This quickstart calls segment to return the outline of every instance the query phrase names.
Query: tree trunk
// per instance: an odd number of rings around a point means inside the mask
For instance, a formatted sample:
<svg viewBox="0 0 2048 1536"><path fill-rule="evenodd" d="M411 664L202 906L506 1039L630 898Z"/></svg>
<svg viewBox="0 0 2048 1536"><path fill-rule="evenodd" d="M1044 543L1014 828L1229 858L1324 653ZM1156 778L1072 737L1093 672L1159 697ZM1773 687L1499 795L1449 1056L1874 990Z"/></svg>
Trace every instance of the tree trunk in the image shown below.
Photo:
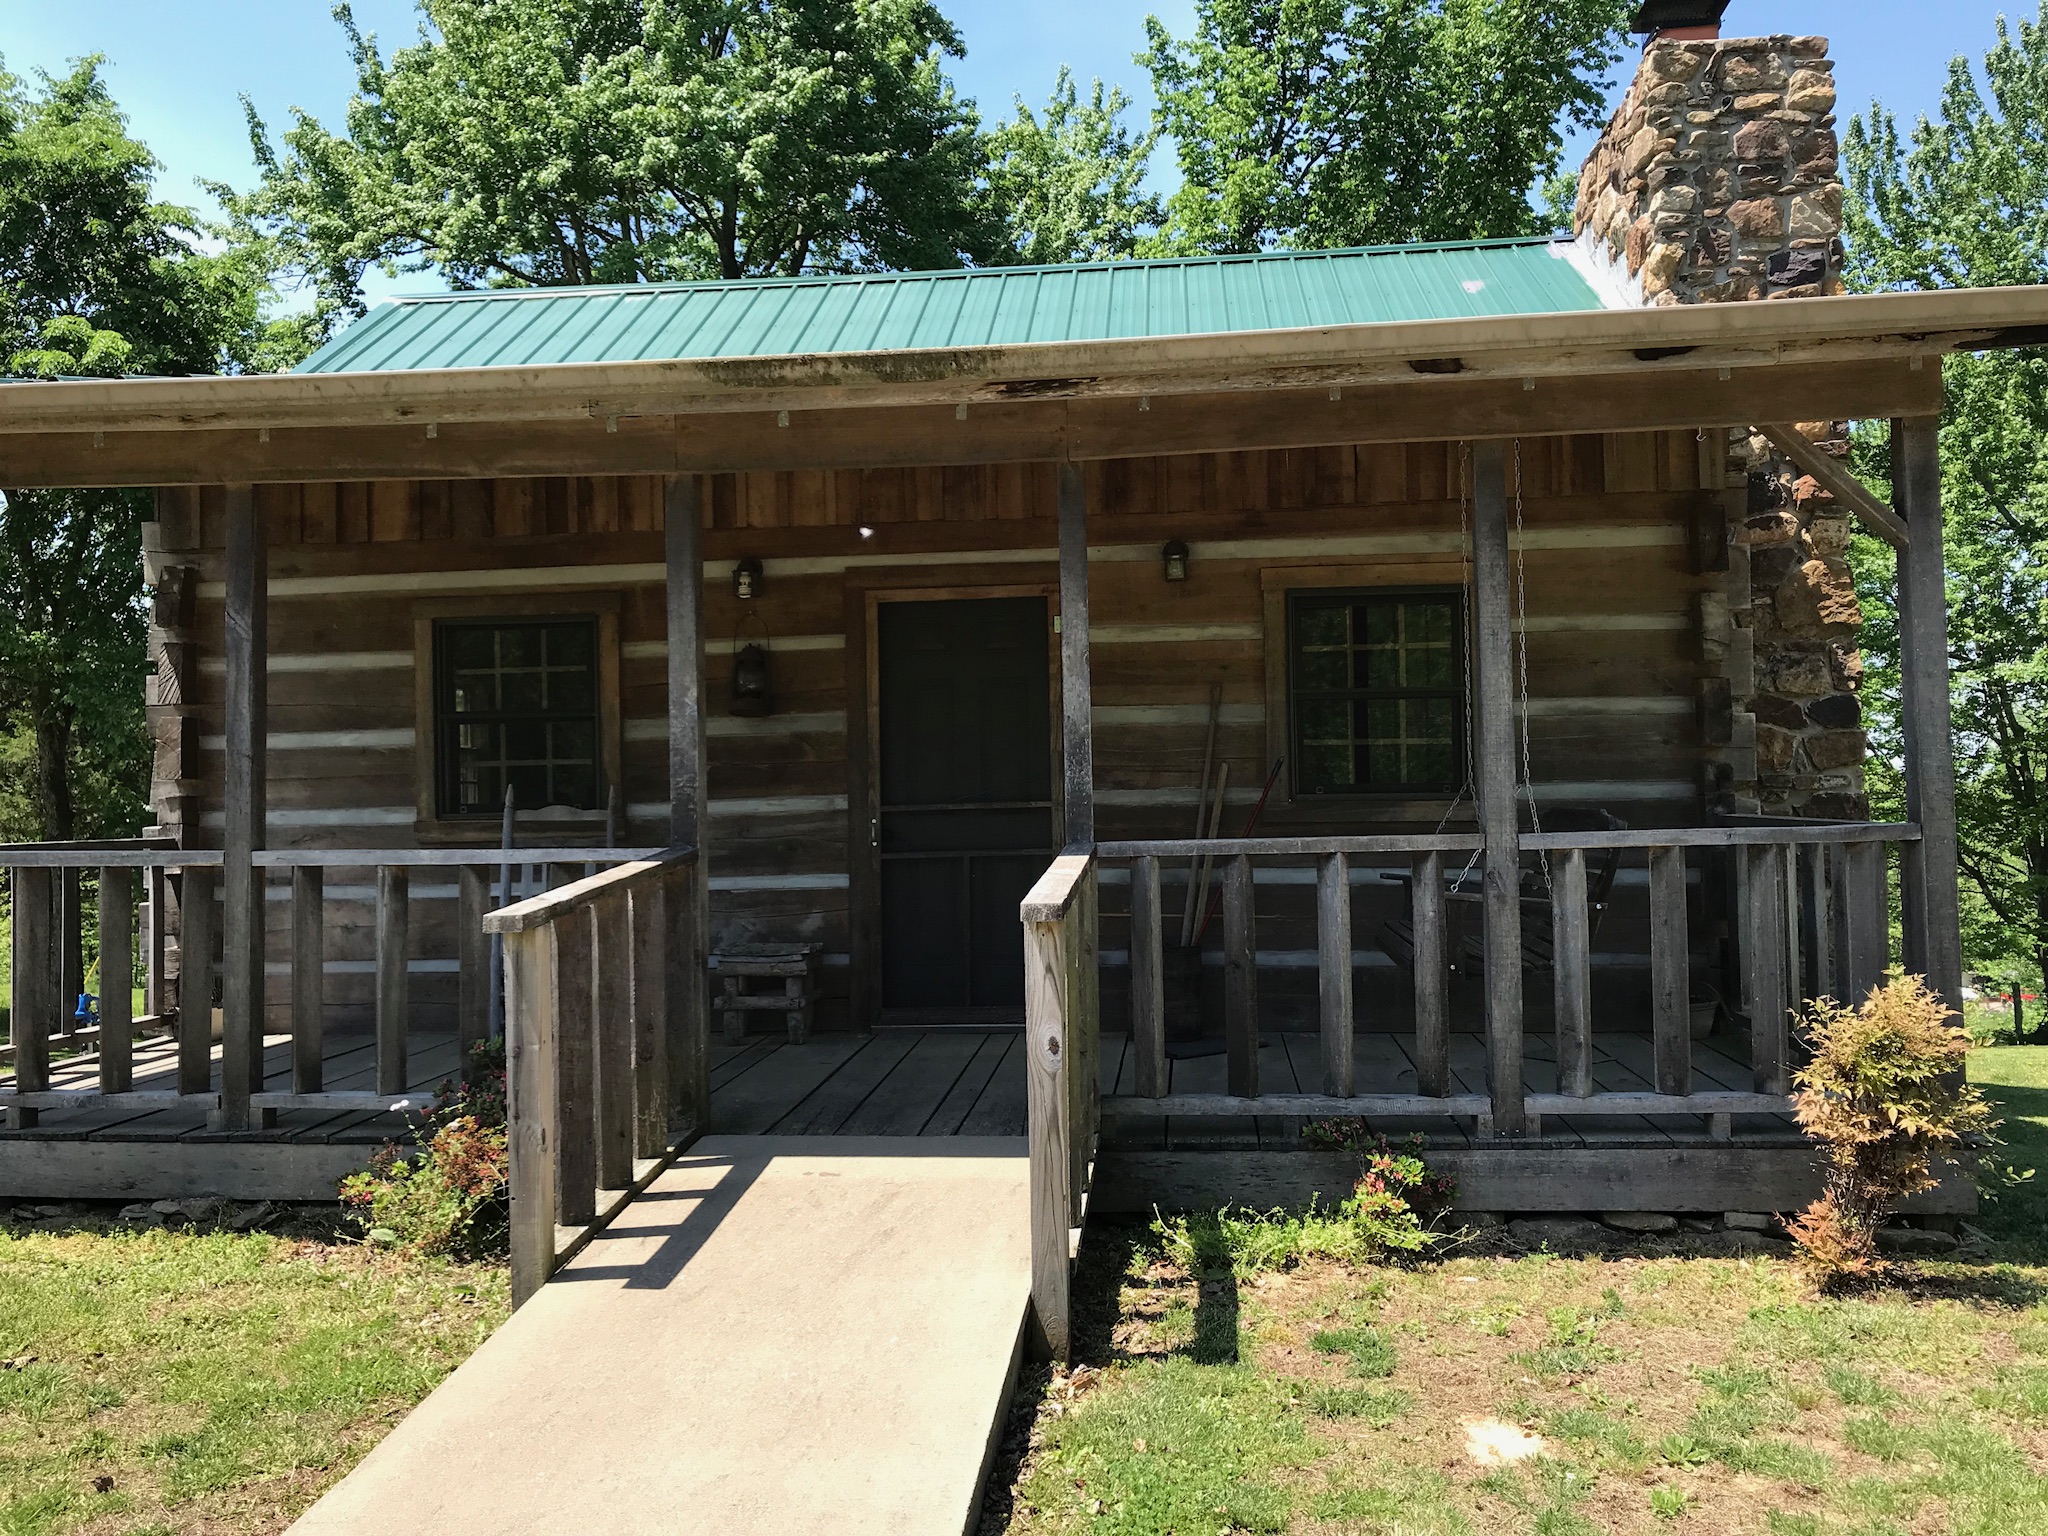
<svg viewBox="0 0 2048 1536"><path fill-rule="evenodd" d="M60 703L38 706L35 711L37 759L37 803L43 840L67 841L75 837L74 803L69 775L69 754L73 731L72 712Z"/></svg>

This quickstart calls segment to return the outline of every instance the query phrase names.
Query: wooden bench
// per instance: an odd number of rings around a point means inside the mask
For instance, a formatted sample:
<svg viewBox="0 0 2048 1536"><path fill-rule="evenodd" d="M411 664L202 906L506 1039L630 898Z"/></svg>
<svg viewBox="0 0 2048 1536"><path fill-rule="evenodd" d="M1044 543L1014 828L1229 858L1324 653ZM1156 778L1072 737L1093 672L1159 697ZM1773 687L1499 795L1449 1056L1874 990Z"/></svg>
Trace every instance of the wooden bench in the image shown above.
<svg viewBox="0 0 2048 1536"><path fill-rule="evenodd" d="M712 957L722 987L713 1008L722 1015L724 1039L735 1044L746 1036L748 1015L753 1012L785 1012L790 1041L800 1044L807 1039L812 1015L822 944L742 944L721 948ZM749 991L747 981L781 979L782 990Z"/></svg>

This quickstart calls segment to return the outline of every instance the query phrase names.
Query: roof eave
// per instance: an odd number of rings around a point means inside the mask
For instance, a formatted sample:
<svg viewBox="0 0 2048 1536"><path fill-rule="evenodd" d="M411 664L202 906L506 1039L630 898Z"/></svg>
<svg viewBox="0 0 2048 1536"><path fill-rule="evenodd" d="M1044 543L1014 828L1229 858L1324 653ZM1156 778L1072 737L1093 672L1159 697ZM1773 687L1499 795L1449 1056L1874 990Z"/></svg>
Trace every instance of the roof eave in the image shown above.
<svg viewBox="0 0 2048 1536"><path fill-rule="evenodd" d="M1448 373L1535 378L1923 355L2048 342L2048 286L1889 293L1712 306L1680 306L968 348L435 370L0 384L0 434L373 426L419 423L508 422L1194 393L1273 387L1343 387Z"/></svg>

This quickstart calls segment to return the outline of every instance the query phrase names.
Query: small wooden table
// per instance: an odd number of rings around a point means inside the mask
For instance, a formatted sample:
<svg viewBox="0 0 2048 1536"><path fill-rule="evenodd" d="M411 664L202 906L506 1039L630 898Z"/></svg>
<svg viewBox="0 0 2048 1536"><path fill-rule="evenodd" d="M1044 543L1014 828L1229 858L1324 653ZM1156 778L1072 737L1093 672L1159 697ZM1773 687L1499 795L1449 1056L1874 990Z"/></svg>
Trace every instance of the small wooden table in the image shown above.
<svg viewBox="0 0 2048 1536"><path fill-rule="evenodd" d="M723 1036L728 1043L740 1042L746 1035L749 1012L785 1012L790 1041L800 1044L807 1039L812 1015L822 944L738 944L719 949L712 957L721 985L721 994L714 999L714 1009L723 1016ZM757 979L782 980L782 991L748 991L746 982Z"/></svg>

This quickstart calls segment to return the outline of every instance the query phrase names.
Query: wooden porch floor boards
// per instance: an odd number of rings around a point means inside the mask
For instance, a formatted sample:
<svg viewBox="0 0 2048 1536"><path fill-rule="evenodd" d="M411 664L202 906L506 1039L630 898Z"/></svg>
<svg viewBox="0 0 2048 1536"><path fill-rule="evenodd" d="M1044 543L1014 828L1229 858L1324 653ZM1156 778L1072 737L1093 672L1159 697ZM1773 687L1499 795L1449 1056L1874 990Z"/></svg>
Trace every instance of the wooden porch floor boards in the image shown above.
<svg viewBox="0 0 2048 1536"><path fill-rule="evenodd" d="M818 1035L800 1046L772 1039L713 1046L711 1132L715 1134L942 1136L1025 1134L1024 1066L1018 1032L882 1030L870 1035ZM1296 1117L1170 1117L1122 1122L1106 1131L1120 1148L1296 1149L1302 1144ZM1582 1146L1670 1146L1709 1140L1700 1117L1552 1117L1541 1124L1546 1142ZM1261 1088L1268 1093L1320 1093L1319 1041L1313 1034L1264 1035L1260 1053ZM1396 1034L1361 1033L1355 1043L1356 1081L1361 1091L1414 1092L1416 1076L1407 1038ZM1647 1036L1596 1035L1595 1082L1602 1091L1648 1091L1651 1046ZM1168 1061L1169 1093L1226 1092L1226 1059L1219 1053ZM1750 1067L1713 1040L1694 1043L1693 1070L1702 1087L1746 1088ZM1135 1069L1126 1034L1103 1033L1100 1078L1104 1095L1131 1095ZM1484 1093L1485 1041L1475 1033L1452 1035L1453 1087L1458 1092ZM1373 1122L1392 1137L1422 1132L1434 1146L1471 1146L1470 1134L1444 1116ZM1524 1086L1531 1093L1555 1091L1554 1046L1548 1036L1526 1036ZM1787 1117L1754 1116L1737 1119L1737 1140L1757 1141L1796 1136Z"/></svg>

